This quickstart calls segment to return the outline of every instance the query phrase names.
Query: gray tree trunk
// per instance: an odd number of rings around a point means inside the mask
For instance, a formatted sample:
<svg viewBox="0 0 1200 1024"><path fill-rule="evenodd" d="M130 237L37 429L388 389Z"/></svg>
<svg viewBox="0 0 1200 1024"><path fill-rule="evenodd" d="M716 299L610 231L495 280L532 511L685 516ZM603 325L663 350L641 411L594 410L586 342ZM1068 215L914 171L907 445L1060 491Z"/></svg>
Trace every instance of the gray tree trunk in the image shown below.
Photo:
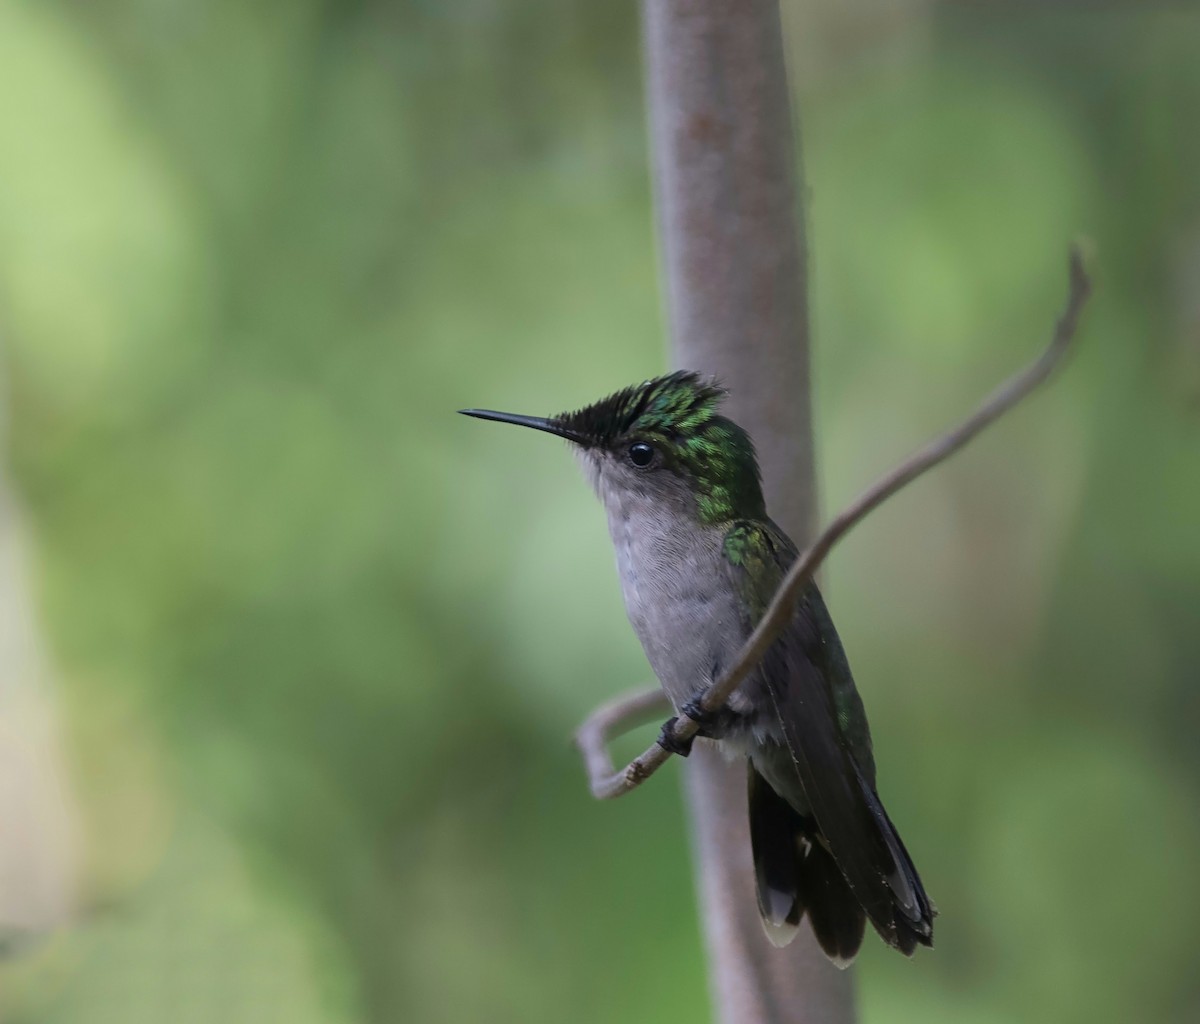
<svg viewBox="0 0 1200 1024"><path fill-rule="evenodd" d="M773 516L802 548L815 532L815 487L811 413L804 227L798 200L795 138L784 59L780 14L776 0L642 0L655 189L674 365L715 374L732 390L727 409L754 436L762 465L767 502ZM699 888L717 1016L727 1024L847 1024L855 1018L850 975L831 967L805 927L792 945L780 951L769 944L758 919L752 878L744 764L726 762L701 740L687 763L686 776Z"/></svg>

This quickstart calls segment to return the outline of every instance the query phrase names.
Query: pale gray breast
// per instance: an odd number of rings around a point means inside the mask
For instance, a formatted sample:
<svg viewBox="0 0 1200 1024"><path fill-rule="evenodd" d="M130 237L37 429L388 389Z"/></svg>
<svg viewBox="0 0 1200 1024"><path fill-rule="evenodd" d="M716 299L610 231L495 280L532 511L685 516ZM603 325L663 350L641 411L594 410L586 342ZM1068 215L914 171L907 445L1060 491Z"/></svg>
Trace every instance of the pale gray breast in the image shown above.
<svg viewBox="0 0 1200 1024"><path fill-rule="evenodd" d="M609 522L627 612L652 668L677 709L711 681L713 672L738 650L744 637L740 611L722 558L723 530L698 525L690 515L680 515L655 503L631 503L609 505Z"/></svg>

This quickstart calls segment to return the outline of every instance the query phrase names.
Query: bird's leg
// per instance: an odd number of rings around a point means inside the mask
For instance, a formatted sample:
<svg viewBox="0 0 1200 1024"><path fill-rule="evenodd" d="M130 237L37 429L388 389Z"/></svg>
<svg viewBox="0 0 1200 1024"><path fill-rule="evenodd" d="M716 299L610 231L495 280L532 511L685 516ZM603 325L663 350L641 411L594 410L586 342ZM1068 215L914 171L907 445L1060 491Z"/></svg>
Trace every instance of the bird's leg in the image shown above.
<svg viewBox="0 0 1200 1024"><path fill-rule="evenodd" d="M690 754L693 742L696 736L711 739L722 739L743 716L726 705L715 711L708 711L704 709L699 699L692 699L680 709L683 716L695 722L699 727L696 735L684 739L678 735L679 717L673 717L664 722L657 741L659 745L671 753L686 757Z"/></svg>
<svg viewBox="0 0 1200 1024"><path fill-rule="evenodd" d="M711 739L723 739L745 717L725 704L713 711L707 711L702 705L700 698L694 698L681 707L682 714L696 722L699 727L697 735Z"/></svg>
<svg viewBox="0 0 1200 1024"><path fill-rule="evenodd" d="M695 722L698 727L696 735L710 739L723 739L744 717L726 704L713 711L706 710L702 703L703 690L680 708L681 715ZM659 745L671 753L685 757L690 754L694 736L683 740L678 734L679 717L672 717L663 724L658 739ZM719 677L719 665L713 664L712 679Z"/></svg>

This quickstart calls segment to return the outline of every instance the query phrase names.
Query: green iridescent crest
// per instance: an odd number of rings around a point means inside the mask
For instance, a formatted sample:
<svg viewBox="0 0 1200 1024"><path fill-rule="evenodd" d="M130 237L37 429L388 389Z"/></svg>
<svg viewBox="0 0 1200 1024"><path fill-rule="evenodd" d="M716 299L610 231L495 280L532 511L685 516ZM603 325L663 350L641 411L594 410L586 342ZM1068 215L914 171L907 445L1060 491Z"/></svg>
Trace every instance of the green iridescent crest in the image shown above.
<svg viewBox="0 0 1200 1024"><path fill-rule="evenodd" d="M584 439L588 446L614 450L639 440L650 443L661 451L667 468L686 475L694 482L699 518L710 524L738 518L761 518L765 516L758 467L752 442L745 430L716 411L726 392L719 384L692 371L678 371L622 390L583 409L554 417L554 421Z"/></svg>

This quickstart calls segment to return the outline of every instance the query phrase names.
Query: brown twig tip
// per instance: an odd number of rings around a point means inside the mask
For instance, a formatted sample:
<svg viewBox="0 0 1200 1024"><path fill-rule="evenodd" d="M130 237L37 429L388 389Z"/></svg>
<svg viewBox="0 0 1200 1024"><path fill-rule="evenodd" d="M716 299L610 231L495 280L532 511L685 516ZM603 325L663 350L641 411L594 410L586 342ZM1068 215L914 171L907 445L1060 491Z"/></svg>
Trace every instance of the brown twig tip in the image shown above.
<svg viewBox="0 0 1200 1024"><path fill-rule="evenodd" d="M733 665L705 691L699 704L708 712L719 710L760 661L790 619L799 596L838 541L871 512L906 485L952 455L1027 396L1054 371L1075 337L1081 313L1093 287L1086 268L1083 244L1073 244L1069 256L1069 295L1048 347L1030 364L996 388L965 420L934 439L880 479L835 517L793 564L755 630L746 641ZM591 791L597 799L610 799L635 789L664 763L671 754L656 743L619 772L614 772L606 742L667 705L660 691L638 691L597 708L581 726L576 736L587 769ZM682 715L674 728L676 737L683 743L697 734L698 724Z"/></svg>

